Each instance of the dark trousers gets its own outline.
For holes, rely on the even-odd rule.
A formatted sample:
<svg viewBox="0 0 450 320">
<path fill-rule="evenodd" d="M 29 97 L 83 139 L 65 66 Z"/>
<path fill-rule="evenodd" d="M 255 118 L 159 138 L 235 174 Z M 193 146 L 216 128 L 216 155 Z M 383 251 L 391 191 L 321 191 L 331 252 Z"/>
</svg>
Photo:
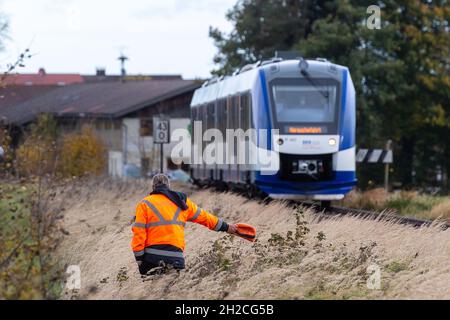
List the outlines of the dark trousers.
<svg viewBox="0 0 450 320">
<path fill-rule="evenodd" d="M 149 273 L 151 274 L 164 274 L 169 269 L 181 270 L 185 268 L 184 259 L 178 258 L 167 257 L 150 254 L 145 254 L 144 259 L 139 267 L 139 271 L 141 275 L 147 275 L 151 269 L 156 269 Z"/>
</svg>

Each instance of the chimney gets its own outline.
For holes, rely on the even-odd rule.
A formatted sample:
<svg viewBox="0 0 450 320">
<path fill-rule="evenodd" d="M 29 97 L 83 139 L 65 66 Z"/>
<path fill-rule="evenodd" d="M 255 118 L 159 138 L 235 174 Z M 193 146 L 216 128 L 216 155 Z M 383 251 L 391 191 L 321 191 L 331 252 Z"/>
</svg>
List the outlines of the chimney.
<svg viewBox="0 0 450 320">
<path fill-rule="evenodd" d="M 102 77 L 106 76 L 106 69 L 104 68 L 97 68 L 96 71 L 96 76 L 102 76 Z"/>
</svg>

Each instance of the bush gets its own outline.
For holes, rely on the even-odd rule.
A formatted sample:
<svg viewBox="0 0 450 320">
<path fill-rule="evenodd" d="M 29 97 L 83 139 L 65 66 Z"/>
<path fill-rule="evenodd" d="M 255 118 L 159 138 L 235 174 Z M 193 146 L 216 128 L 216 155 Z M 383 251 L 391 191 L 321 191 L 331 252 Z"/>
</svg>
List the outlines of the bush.
<svg viewBox="0 0 450 320">
<path fill-rule="evenodd" d="M 63 138 L 60 154 L 61 158 L 61 164 L 58 171 L 64 176 L 72 176 L 99 175 L 104 172 L 106 161 L 105 157 L 106 149 L 101 141 L 96 136 L 90 127 L 85 126 L 80 133 L 67 134 Z"/>
</svg>

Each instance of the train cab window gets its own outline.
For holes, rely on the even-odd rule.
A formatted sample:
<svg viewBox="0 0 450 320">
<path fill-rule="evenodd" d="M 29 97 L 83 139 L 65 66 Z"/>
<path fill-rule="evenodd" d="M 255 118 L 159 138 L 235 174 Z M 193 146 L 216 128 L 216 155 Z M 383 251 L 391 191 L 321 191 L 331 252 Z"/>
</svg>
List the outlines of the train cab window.
<svg viewBox="0 0 450 320">
<path fill-rule="evenodd" d="M 304 79 L 276 79 L 271 84 L 271 89 L 272 107 L 274 119 L 279 125 L 280 129 L 285 132 L 291 127 L 300 128 L 304 125 L 309 126 L 317 126 L 319 133 L 331 133 L 337 130 L 337 126 L 339 111 L 338 105 L 339 97 L 339 89 L 337 81 L 330 79 L 315 79 L 314 84 Z"/>
<path fill-rule="evenodd" d="M 296 122 L 298 118 L 303 122 L 333 122 L 336 110 L 335 106 L 336 100 L 336 86 L 288 86 L 284 85 L 280 86 L 277 85 L 273 87 L 273 92 L 277 117 L 280 122 Z"/>
</svg>

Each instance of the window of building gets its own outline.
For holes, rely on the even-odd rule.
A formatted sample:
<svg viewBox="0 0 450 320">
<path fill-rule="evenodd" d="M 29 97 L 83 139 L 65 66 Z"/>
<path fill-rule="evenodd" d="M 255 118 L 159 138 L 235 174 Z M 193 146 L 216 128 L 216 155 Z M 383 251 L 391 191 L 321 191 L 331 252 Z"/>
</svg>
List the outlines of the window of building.
<svg viewBox="0 0 450 320">
<path fill-rule="evenodd" d="M 141 119 L 140 122 L 140 136 L 152 136 L 153 134 L 153 119 Z"/>
</svg>

